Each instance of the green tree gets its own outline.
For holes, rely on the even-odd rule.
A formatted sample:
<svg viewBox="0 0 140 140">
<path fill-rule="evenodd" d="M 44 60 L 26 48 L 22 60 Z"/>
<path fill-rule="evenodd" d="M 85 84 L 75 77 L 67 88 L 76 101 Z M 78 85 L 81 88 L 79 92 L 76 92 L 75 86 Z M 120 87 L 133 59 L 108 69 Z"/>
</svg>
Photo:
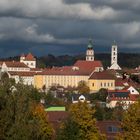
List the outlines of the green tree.
<svg viewBox="0 0 140 140">
<path fill-rule="evenodd" d="M 49 139 L 51 137 L 52 133 L 49 132 L 53 130 L 49 126 L 44 110 L 43 109 L 39 112 L 43 115 L 39 116 L 39 113 L 35 115 L 34 113 L 39 104 L 39 99 L 35 97 L 39 97 L 38 92 L 33 87 L 27 86 L 20 84 L 15 84 L 10 80 L 6 80 L 6 82 L 1 80 L 0 83 L 0 139 L 5 140 L 35 140 L 33 139 L 39 140 L 44 139 L 44 137 Z M 12 91 L 10 86 L 14 86 L 17 90 Z"/>
<path fill-rule="evenodd" d="M 139 140 L 140 138 L 140 101 L 136 102 L 136 103 L 131 105 L 128 110 L 124 113 L 122 123 L 122 128 L 123 132 L 121 136 L 118 137 L 118 140 Z"/>
<path fill-rule="evenodd" d="M 89 93 L 90 91 L 89 87 L 88 87 L 86 82 L 84 81 L 80 81 L 78 84 L 78 88 L 77 86 L 78 91 L 80 94 Z"/>
<path fill-rule="evenodd" d="M 69 139 L 76 140 L 101 140 L 106 138 L 100 135 L 96 126 L 96 121 L 94 117 L 93 119 L 93 115 L 95 111 L 90 107 L 89 106 L 86 102 L 82 103 L 80 102 L 76 104 L 72 104 L 69 110 L 70 114 L 70 116 L 69 120 L 65 122 L 59 135 L 63 137 L 59 137 L 59 140 L 71 140 Z"/>
</svg>

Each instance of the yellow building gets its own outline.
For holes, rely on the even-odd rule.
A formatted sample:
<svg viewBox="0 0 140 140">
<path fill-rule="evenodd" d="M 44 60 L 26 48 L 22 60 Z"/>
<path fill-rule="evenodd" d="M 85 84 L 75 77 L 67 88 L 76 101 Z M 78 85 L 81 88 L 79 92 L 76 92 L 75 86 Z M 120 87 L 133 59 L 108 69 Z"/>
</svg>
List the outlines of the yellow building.
<svg viewBox="0 0 140 140">
<path fill-rule="evenodd" d="M 58 85 L 65 87 L 71 86 L 72 87 L 77 87 L 79 82 L 82 81 L 88 82 L 88 80 L 92 72 L 97 71 L 103 70 L 103 67 L 101 62 L 99 61 L 90 61 L 78 60 L 74 65 L 74 66 L 56 67 L 50 69 L 46 69 L 44 72 L 36 74 L 34 77 L 34 86 L 38 89 L 42 89 L 42 88 L 45 84 L 45 86 L 48 90 L 51 86 Z"/>
<path fill-rule="evenodd" d="M 107 71 L 104 71 L 100 72 L 94 72 L 90 77 L 88 81 L 88 84 L 91 91 L 96 92 L 100 90 L 102 88 L 104 88 L 110 90 L 114 90 L 115 88 L 115 78 L 112 74 Z"/>
<path fill-rule="evenodd" d="M 43 73 L 39 73 L 35 75 L 34 76 L 34 87 L 38 89 L 42 89 L 45 84 L 45 75 Z"/>
</svg>

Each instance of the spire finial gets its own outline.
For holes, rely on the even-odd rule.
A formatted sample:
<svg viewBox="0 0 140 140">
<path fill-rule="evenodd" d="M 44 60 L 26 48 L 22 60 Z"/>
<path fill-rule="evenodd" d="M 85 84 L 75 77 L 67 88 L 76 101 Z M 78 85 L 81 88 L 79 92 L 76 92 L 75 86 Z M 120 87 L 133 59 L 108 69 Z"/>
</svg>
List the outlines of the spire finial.
<svg viewBox="0 0 140 140">
<path fill-rule="evenodd" d="M 113 45 L 117 45 L 116 41 L 114 39 Z"/>
<path fill-rule="evenodd" d="M 88 45 L 88 49 L 92 49 L 93 47 L 93 42 L 91 38 L 90 37 Z"/>
</svg>

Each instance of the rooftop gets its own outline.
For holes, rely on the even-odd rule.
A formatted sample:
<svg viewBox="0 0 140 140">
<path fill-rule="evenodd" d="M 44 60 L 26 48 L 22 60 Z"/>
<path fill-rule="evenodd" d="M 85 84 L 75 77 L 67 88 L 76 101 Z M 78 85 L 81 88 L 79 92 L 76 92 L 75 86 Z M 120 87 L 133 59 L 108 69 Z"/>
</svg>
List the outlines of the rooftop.
<svg viewBox="0 0 140 140">
<path fill-rule="evenodd" d="M 0 64 L 3 65 L 1 64 L 5 63 L 7 67 L 18 67 L 25 68 L 29 68 L 27 65 L 21 62 L 17 61 L 4 61 L 2 62 L 1 60 Z"/>
<path fill-rule="evenodd" d="M 25 56 L 24 54 L 25 57 L 25 60 L 28 61 L 35 61 L 36 60 L 34 56 L 30 53 Z"/>
<path fill-rule="evenodd" d="M 107 71 L 103 71 L 101 72 L 95 72 L 91 75 L 89 79 L 93 79 L 104 80 L 102 79 L 109 80 L 114 80 L 115 78 L 115 77 L 111 72 Z"/>
<path fill-rule="evenodd" d="M 102 65 L 101 61 L 90 61 L 92 62 L 88 61 L 81 60 L 77 61 L 74 65 L 75 66 L 70 66 L 58 67 L 54 67 L 49 69 L 49 68 L 44 70 L 43 72 L 37 74 L 40 75 L 83 75 L 88 76 L 94 71 L 96 67 L 102 67 Z"/>
</svg>

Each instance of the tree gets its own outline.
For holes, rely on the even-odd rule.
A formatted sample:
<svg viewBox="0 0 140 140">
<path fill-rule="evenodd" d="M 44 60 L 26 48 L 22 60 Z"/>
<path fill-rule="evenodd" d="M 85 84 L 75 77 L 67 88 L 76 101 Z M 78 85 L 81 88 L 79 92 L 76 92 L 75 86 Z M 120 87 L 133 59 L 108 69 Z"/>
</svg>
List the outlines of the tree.
<svg viewBox="0 0 140 140">
<path fill-rule="evenodd" d="M 27 86 L 20 84 L 14 84 L 9 80 L 5 80 L 8 82 L 2 81 L 0 81 L 0 139 L 4 140 L 8 139 L 9 140 L 34 140 L 34 139 L 38 140 L 51 137 L 52 133 L 50 133 L 52 130 L 47 120 L 46 114 L 44 110 L 40 107 L 39 99 L 38 98 L 40 93 L 36 91 L 33 87 Z M 11 86 L 15 86 L 16 90 L 15 89 L 13 93 L 10 89 Z M 39 112 L 39 114 L 37 110 L 41 111 Z"/>
<path fill-rule="evenodd" d="M 86 82 L 84 81 L 80 81 L 78 84 L 78 88 L 77 86 L 78 91 L 80 94 L 89 93 L 90 91 L 89 87 L 88 87 Z"/>
<path fill-rule="evenodd" d="M 69 119 L 65 122 L 60 133 L 60 135 L 59 140 L 70 140 L 68 139 L 77 140 L 101 140 L 105 138 L 103 136 L 99 134 L 98 129 L 96 127 L 96 121 L 94 117 L 93 119 L 93 115 L 95 111 L 91 108 L 89 106 L 86 102 L 83 103 L 79 102 L 79 103 L 71 105 L 69 110 L 70 114 L 70 115 Z"/>
<path fill-rule="evenodd" d="M 128 110 L 124 113 L 122 123 L 122 128 L 123 132 L 121 136 L 119 136 L 118 140 L 139 140 L 140 138 L 140 101 L 139 101 L 135 103 L 130 106 Z"/>
<path fill-rule="evenodd" d="M 39 132 L 37 132 L 38 136 L 37 135 L 38 139 L 45 140 L 51 139 L 53 132 L 53 130 L 46 117 L 47 117 L 45 110 L 44 112 L 44 107 L 40 104 L 39 104 L 34 108 L 33 113 L 33 118 L 34 122 L 38 123 L 36 124 L 38 129 L 37 131 Z"/>
</svg>

